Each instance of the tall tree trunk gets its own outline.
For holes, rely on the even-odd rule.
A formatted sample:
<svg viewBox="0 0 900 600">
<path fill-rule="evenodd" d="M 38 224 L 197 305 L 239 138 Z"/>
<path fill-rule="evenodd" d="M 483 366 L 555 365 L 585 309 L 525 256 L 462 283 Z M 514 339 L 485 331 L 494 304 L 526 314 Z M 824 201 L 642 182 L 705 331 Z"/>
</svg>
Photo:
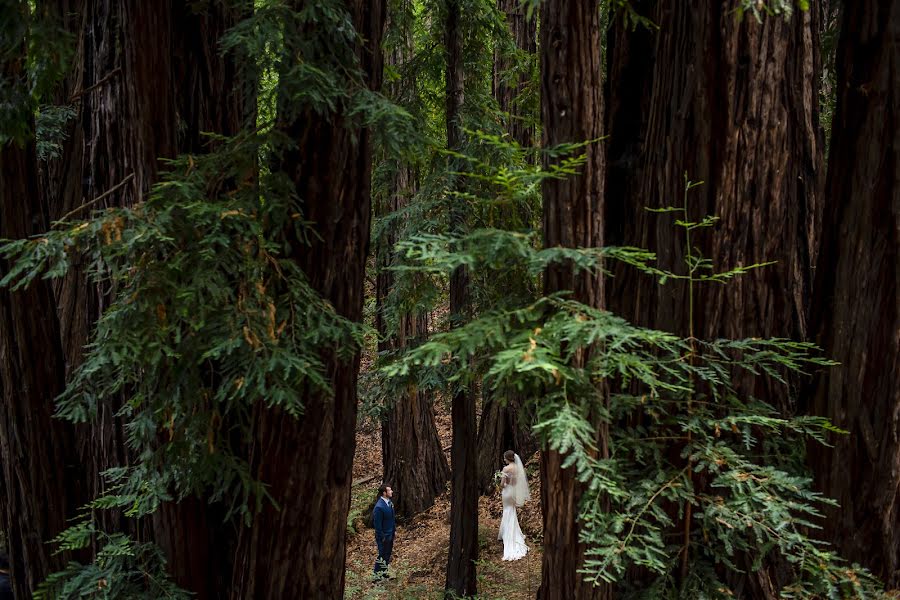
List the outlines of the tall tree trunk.
<svg viewBox="0 0 900 600">
<path fill-rule="evenodd" d="M 161 166 L 158 158 L 173 158 L 177 153 L 207 151 L 200 131 L 234 135 L 252 114 L 253 102 L 243 96 L 248 90 L 237 81 L 233 58 L 220 55 L 219 37 L 242 16 L 240 11 L 217 2 L 206 3 L 202 12 L 183 0 L 112 3 L 98 0 L 57 0 L 54 7 L 63 25 L 78 40 L 72 70 L 58 92 L 58 104 L 71 104 L 77 110 L 60 158 L 47 162 L 42 173 L 42 188 L 52 219 L 88 217 L 91 210 L 137 203 L 157 179 Z M 224 597 L 230 580 L 230 551 L 237 536 L 232 527 L 223 524 L 225 508 L 189 498 L 182 503 L 165 505 L 146 523 L 136 522 L 115 511 L 100 511 L 94 516 L 108 531 L 127 531 L 141 538 L 156 540 L 168 558 L 168 565 L 177 584 L 195 593 L 199 599 Z M 107 291 L 89 281 L 83 264 L 76 262 L 68 275 L 56 284 L 55 293 L 68 372 L 80 366 L 94 324 L 110 301 Z M 80 452 L 93 498 L 107 491 L 100 472 L 130 462 L 121 421 L 115 418 L 116 406 L 102 406 L 95 422 L 81 429 Z M 114 192 L 84 211 L 78 208 L 118 186 Z"/>
<path fill-rule="evenodd" d="M 480 493 L 489 495 L 493 490 L 493 475 L 504 466 L 503 453 L 507 450 L 514 450 L 526 461 L 537 449 L 537 442 L 531 432 L 531 422 L 528 415 L 523 412 L 526 403 L 520 394 L 512 393 L 504 398 L 482 386 L 482 411 L 477 434 L 478 462 L 478 485 Z M 509 72 L 516 70 L 516 62 L 496 49 L 494 65 L 493 94 L 501 111 L 508 114 L 507 130 L 513 140 L 521 146 L 527 148 L 534 145 L 534 126 L 529 122 L 527 112 L 521 102 L 521 95 L 529 80 L 528 73 L 520 73 L 515 81 L 508 81 Z M 498 0 L 498 8 L 505 14 L 513 42 L 518 50 L 532 55 L 536 53 L 536 18 L 527 19 L 525 6 L 516 0 Z M 511 207 L 518 215 L 501 209 L 499 228 L 528 226 L 530 218 L 528 211 L 520 207 Z"/>
<path fill-rule="evenodd" d="M 452 435 L 451 464 L 452 468 L 450 540 L 445 588 L 448 596 L 452 594 L 471 596 L 476 593 L 476 562 L 478 558 L 478 491 L 477 420 L 475 406 L 475 395 L 467 385 L 454 389 L 451 409 Z M 463 135 L 461 121 L 461 112 L 464 100 L 463 39 L 461 23 L 461 6 L 459 0 L 446 0 L 445 44 L 447 53 L 446 92 L 447 145 L 452 152 L 462 149 Z M 457 327 L 464 323 L 470 310 L 469 289 L 469 274 L 466 267 L 460 266 L 451 273 L 449 303 L 451 327 Z M 464 234 L 466 222 L 465 206 L 461 199 L 450 196 L 449 218 L 451 232 L 456 235 Z"/>
<path fill-rule="evenodd" d="M 420 391 L 414 386 L 410 386 L 394 399 L 382 424 L 382 452 L 384 469 L 383 480 L 395 490 L 394 505 L 399 518 L 409 518 L 426 510 L 432 506 L 436 497 L 445 491 L 447 482 L 450 477 L 450 469 L 442 448 L 435 423 L 430 394 Z M 393 339 L 380 343 L 380 351 L 400 350 L 425 338 L 428 327 L 427 315 L 406 314 L 401 317 L 400 329 Z M 379 287 L 382 278 L 379 274 Z"/>
<path fill-rule="evenodd" d="M 524 463 L 538 450 L 538 442 L 531 432 L 531 425 L 524 398 L 514 392 L 506 398 L 483 388 L 483 407 L 478 429 L 477 445 L 478 453 L 478 488 L 480 493 L 487 495 L 494 491 L 493 475 L 504 466 L 503 455 L 505 451 L 512 450 L 520 455 Z"/>
<path fill-rule="evenodd" d="M 4 410 L 0 414 L 0 460 L 3 477 L 0 505 L 2 524 L 10 552 L 15 596 L 29 598 L 36 586 L 52 572 L 65 566 L 64 556 L 52 556 L 53 549 L 45 544 L 62 531 L 86 498 L 80 483 L 82 473 L 75 457 L 74 427 L 53 418 L 55 398 L 64 388 L 64 362 L 51 288 L 46 281 L 38 281 L 25 290 L 17 292 L 0 291 L 0 388 Z M 0 150 L 0 239 L 20 239 L 46 231 L 46 222 L 38 203 L 34 144 L 18 147 L 11 143 Z"/>
<path fill-rule="evenodd" d="M 541 5 L 540 37 L 543 146 L 549 148 L 559 144 L 595 140 L 602 135 L 604 109 L 601 77 L 600 12 L 595 3 L 578 0 L 545 0 Z M 579 540 L 578 507 L 584 488 L 572 468 L 562 468 L 566 455 L 545 448 L 541 453 L 542 506 L 544 529 L 542 579 L 538 597 L 542 599 L 611 599 L 611 588 L 607 585 L 593 586 L 577 571 L 583 567 L 585 546 Z M 544 181 L 544 247 L 599 247 L 603 245 L 603 220 L 605 164 L 605 152 L 602 144 L 592 143 L 586 149 L 586 161 L 578 175 L 560 180 L 552 179 Z M 559 264 L 546 269 L 544 282 L 546 295 L 569 289 L 578 301 L 599 308 L 604 306 L 604 281 L 602 273 L 590 274 L 575 272 L 571 265 Z M 607 428 L 598 424 L 597 447 L 606 454 L 608 434 Z"/>
<path fill-rule="evenodd" d="M 360 355 L 345 360 L 328 351 L 323 354 L 333 392 L 331 396 L 309 393 L 303 398 L 304 414 L 298 418 L 259 402 L 254 411 L 252 466 L 255 478 L 266 483 L 277 508 L 267 503 L 254 518 L 251 526 L 240 530 L 231 598 L 342 598 L 344 589 L 346 520 L 349 509 L 357 411 L 357 379 Z M 340 113 L 327 120 L 309 108 L 280 127 L 298 146 L 286 152 L 278 168 L 291 178 L 298 197 L 302 199 L 303 218 L 315 224 L 317 235 L 306 241 L 293 237 L 289 238 L 294 258 L 305 272 L 311 286 L 333 305 L 337 313 L 353 321 L 361 321 L 366 257 L 369 245 L 372 136 L 368 129 L 355 129 Z M 381 41 L 385 19 L 385 3 L 378 0 L 348 0 L 344 3 L 359 37 L 355 50 L 368 87 L 380 90 L 382 70 Z"/>
<path fill-rule="evenodd" d="M 649 213 L 644 209 L 682 205 L 686 178 L 705 182 L 687 195 L 688 220 L 697 221 L 710 214 L 720 218 L 716 226 L 691 237 L 704 257 L 712 260 L 718 271 L 775 259 L 778 263 L 751 272 L 724 285 L 699 285 L 690 315 L 687 285 L 675 281 L 661 286 L 653 279 L 618 266 L 609 298 L 612 309 L 640 325 L 703 338 L 781 337 L 808 341 L 811 284 L 821 218 L 822 144 L 818 124 L 819 4 L 813 1 L 810 11 L 798 11 L 790 18 L 738 19 L 727 3 L 705 2 L 698 6 L 667 0 L 659 0 L 644 8 L 659 27 L 653 47 L 647 45 L 648 31 L 629 32 L 619 29 L 614 36 L 610 58 L 612 122 L 610 189 L 607 230 L 615 242 L 647 248 L 657 253 L 659 267 L 683 274 L 683 233 L 670 214 Z M 744 376 L 739 381 L 742 393 L 767 400 L 788 416 L 805 408 L 797 405 L 798 378 L 793 377 L 788 395 L 778 383 Z M 780 569 L 762 569 L 734 585 L 751 587 L 742 592 L 759 598 L 778 596 Z"/>
<path fill-rule="evenodd" d="M 61 532 L 85 501 L 81 470 L 76 458 L 74 427 L 53 418 L 55 397 L 63 391 L 65 368 L 51 287 L 45 280 L 38 280 L 26 289 L 16 292 L 0 289 L 0 458 L 0 527 L 5 535 L 11 561 L 10 569 L 14 596 L 29 599 L 37 585 L 51 573 L 62 568 L 70 557 L 68 553 L 55 555 L 46 542 Z M 41 204 L 37 184 L 37 163 L 32 121 L 28 140 L 21 143 L 12 141 L 0 147 L 0 239 L 21 239 L 44 232 L 48 226 L 46 210 Z M 0 62 L 0 76 L 7 91 L 24 84 L 25 45 L 23 40 L 21 58 Z M 0 274 L 8 270 L 0 260 Z M 27 8 L 23 1 L 20 6 L 23 16 Z"/>
<path fill-rule="evenodd" d="M 382 445 L 383 481 L 391 485 L 394 491 L 394 505 L 398 515 L 407 518 L 422 512 L 433 505 L 435 497 L 445 491 L 450 472 L 435 425 L 430 394 L 420 391 L 413 385 L 393 400 L 382 423 L 381 435 Z M 407 347 L 421 342 L 428 335 L 428 314 L 401 314 L 396 331 L 389 331 L 386 321 L 386 300 L 395 283 L 394 273 L 389 270 L 394 258 L 394 247 L 399 237 L 399 223 L 395 220 L 377 241 L 376 260 L 378 271 L 376 279 L 376 326 L 379 336 L 378 353 L 401 351 Z M 389 195 L 376 205 L 376 217 L 383 218 L 404 208 L 416 190 L 415 175 L 408 164 L 398 162 L 392 166 L 394 172 Z M 412 58 L 414 53 L 412 32 L 406 30 L 402 42 L 391 52 L 390 61 L 393 67 L 400 69 Z M 391 86 L 391 97 L 398 98 L 404 91 L 402 81 Z"/>
<path fill-rule="evenodd" d="M 842 556 L 867 566 L 893 589 L 900 587 L 900 360 L 900 154 L 900 0 L 846 2 L 838 55 L 838 97 L 830 153 L 822 247 L 816 273 L 816 324 L 827 355 L 841 364 L 828 370 L 820 381 L 814 409 L 850 434 L 836 437 L 834 449 L 820 449 L 812 458 L 824 493 L 840 502 L 840 508 L 826 509 L 825 536 L 837 544 Z"/>
<path fill-rule="evenodd" d="M 720 219 L 714 230 L 699 241 L 703 254 L 722 269 L 776 259 L 778 263 L 722 286 L 704 286 L 694 314 L 695 330 L 706 337 L 781 336 L 807 340 L 811 266 L 815 255 L 821 208 L 818 195 L 822 146 L 817 126 L 817 93 L 818 35 L 816 3 L 810 12 L 798 12 L 789 20 L 778 18 L 736 20 L 735 14 L 722 3 L 709 2 L 700 7 L 660 0 L 649 17 L 660 25 L 652 55 L 648 56 L 645 31 L 616 33 L 609 71 L 623 77 L 611 89 L 611 123 L 618 136 L 611 141 L 611 188 L 624 192 L 620 204 L 609 208 L 608 232 L 616 238 L 657 252 L 660 266 L 680 271 L 683 255 L 681 231 L 673 225 L 674 218 L 648 214 L 645 209 L 682 204 L 686 176 L 705 183 L 688 195 L 690 218 L 714 215 Z M 687 334 L 687 287 L 673 282 L 660 287 L 652 278 L 624 278 L 610 296 L 614 308 L 641 324 Z M 634 90 L 644 90 L 643 98 L 635 97 Z M 629 123 L 632 136 L 619 123 Z"/>
<path fill-rule="evenodd" d="M 228 136 L 237 134 L 243 126 L 252 124 L 255 116 L 255 95 L 252 89 L 256 82 L 239 80 L 233 55 L 223 56 L 219 45 L 222 35 L 246 16 L 238 4 L 213 1 L 202 4 L 203 11 L 195 11 L 186 0 L 174 0 L 171 8 L 172 40 L 171 51 L 172 81 L 177 119 L 175 153 L 204 153 L 210 150 L 211 142 L 201 134 L 212 133 Z M 177 503 L 166 503 L 154 514 L 152 522 L 153 536 L 168 558 L 168 569 L 177 584 L 193 593 L 198 600 L 223 600 L 228 597 L 231 580 L 232 559 L 236 547 L 239 523 L 226 522 L 227 507 L 222 503 L 210 503 L 204 498 L 189 497 Z"/>
<path fill-rule="evenodd" d="M 515 81 L 509 81 L 509 73 L 517 71 L 515 62 L 511 57 L 503 55 L 500 50 L 495 50 L 493 94 L 501 111 L 508 114 L 507 129 L 512 139 L 523 147 L 530 147 L 534 144 L 535 128 L 528 120 L 521 102 L 521 95 L 529 82 L 529 74 L 521 72 Z M 498 9 L 505 14 L 513 42 L 519 51 L 533 55 L 537 50 L 536 42 L 537 24 L 536 18 L 528 19 L 526 5 L 516 0 L 497 0 Z"/>
</svg>

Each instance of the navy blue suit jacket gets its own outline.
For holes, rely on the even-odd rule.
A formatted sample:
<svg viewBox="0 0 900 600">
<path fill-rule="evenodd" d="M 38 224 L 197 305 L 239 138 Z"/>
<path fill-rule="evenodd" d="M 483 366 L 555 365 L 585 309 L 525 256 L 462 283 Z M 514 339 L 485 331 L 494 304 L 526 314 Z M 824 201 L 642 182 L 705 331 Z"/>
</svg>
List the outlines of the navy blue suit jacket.
<svg viewBox="0 0 900 600">
<path fill-rule="evenodd" d="M 392 538 L 395 532 L 395 519 L 394 510 L 386 504 L 382 497 L 379 498 L 375 505 L 373 512 L 373 520 L 376 537 L 377 540 L 386 540 Z"/>
</svg>

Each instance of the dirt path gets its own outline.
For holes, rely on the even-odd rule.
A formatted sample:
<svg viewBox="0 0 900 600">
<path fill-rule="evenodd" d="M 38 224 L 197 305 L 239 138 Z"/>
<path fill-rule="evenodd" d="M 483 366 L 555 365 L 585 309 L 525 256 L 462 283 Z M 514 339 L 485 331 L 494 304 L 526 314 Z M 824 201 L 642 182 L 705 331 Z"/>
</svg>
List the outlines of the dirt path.
<svg viewBox="0 0 900 600">
<path fill-rule="evenodd" d="M 375 556 L 373 530 L 364 528 L 362 515 L 376 494 L 380 482 L 377 478 L 354 489 L 351 505 L 352 531 L 348 533 L 347 547 L 346 598 L 355 600 L 370 599 L 413 599 L 442 598 L 449 534 L 449 491 L 439 497 L 431 509 L 398 528 L 392 564 L 395 579 L 374 585 L 370 579 Z M 531 550 L 525 559 L 511 562 L 502 561 L 502 543 L 497 538 L 502 508 L 499 492 L 479 499 L 479 525 L 480 559 L 478 569 L 478 594 L 482 600 L 521 600 L 534 598 L 540 581 L 540 538 L 542 527 L 540 509 L 540 486 L 536 455 L 526 466 L 531 484 L 532 500 L 519 511 L 519 521 Z M 377 426 L 368 425 L 361 428 L 357 435 L 357 450 L 353 470 L 354 481 L 381 473 L 380 433 Z M 436 422 L 444 447 L 450 446 L 450 416 L 436 403 Z"/>
</svg>

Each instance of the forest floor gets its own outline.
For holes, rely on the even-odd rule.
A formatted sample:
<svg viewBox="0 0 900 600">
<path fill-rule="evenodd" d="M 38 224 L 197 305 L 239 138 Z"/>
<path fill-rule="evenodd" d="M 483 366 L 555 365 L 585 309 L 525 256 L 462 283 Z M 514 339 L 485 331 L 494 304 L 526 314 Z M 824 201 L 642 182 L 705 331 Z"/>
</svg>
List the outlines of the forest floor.
<svg viewBox="0 0 900 600">
<path fill-rule="evenodd" d="M 345 598 L 354 600 L 373 599 L 442 599 L 448 551 L 450 499 L 449 490 L 438 497 L 433 507 L 404 524 L 398 524 L 391 566 L 395 578 L 382 583 L 372 583 L 371 576 L 376 553 L 373 530 L 365 528 L 363 517 L 377 493 L 382 471 L 380 430 L 377 424 L 365 423 L 357 432 L 357 445 L 353 471 L 354 481 L 361 481 L 373 476 L 373 480 L 354 486 L 348 523 L 346 586 Z M 527 463 L 532 500 L 519 510 L 519 521 L 530 550 L 525 559 L 509 562 L 502 561 L 503 545 L 496 539 L 503 510 L 499 491 L 479 499 L 479 532 L 478 597 L 483 600 L 517 600 L 535 597 L 540 581 L 542 520 L 540 506 L 540 479 L 537 475 L 538 454 Z M 451 428 L 449 412 L 442 402 L 434 402 L 436 425 L 449 463 Z"/>
</svg>

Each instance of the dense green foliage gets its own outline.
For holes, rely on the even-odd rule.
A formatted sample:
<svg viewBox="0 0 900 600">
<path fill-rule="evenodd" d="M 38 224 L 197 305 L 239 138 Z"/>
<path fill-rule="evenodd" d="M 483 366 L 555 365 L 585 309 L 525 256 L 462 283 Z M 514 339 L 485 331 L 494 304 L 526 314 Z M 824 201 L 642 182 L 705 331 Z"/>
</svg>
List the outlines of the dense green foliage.
<svg viewBox="0 0 900 600">
<path fill-rule="evenodd" d="M 875 597 L 878 585 L 860 567 L 847 565 L 809 536 L 825 500 L 813 491 L 799 451 L 807 437 L 821 444 L 832 427 L 822 418 L 779 415 L 775 400 L 744 397 L 735 383 L 741 376 L 768 377 L 787 385 L 783 374 L 830 364 L 813 345 L 780 339 L 699 340 L 636 327 L 616 316 L 571 300 L 564 295 L 522 300 L 520 306 L 486 311 L 460 328 L 439 334 L 381 369 L 393 384 L 436 382 L 439 387 L 471 383 L 482 377 L 490 389 L 514 388 L 529 398 L 536 417 L 535 429 L 548 447 L 561 451 L 589 488 L 581 507 L 581 538 L 589 547 L 585 573 L 594 580 L 625 583 L 630 568 L 642 567 L 654 575 L 629 594 L 641 598 L 729 598 L 728 573 L 742 572 L 741 556 L 750 556 L 754 570 L 774 554 L 791 562 L 796 580 L 781 592 L 785 598 Z M 685 279 L 690 287 L 720 284 L 766 264 L 739 266 L 721 272 L 693 251 L 690 236 L 715 224 L 715 216 L 696 222 L 675 220 L 685 237 L 684 271 L 664 273 L 653 266 L 651 254 L 632 248 L 544 249 L 529 235 L 497 229 L 479 229 L 463 237 L 417 236 L 399 245 L 409 263 L 396 268 L 435 275 L 463 264 L 489 281 L 512 269 L 536 279 L 553 262 L 564 261 L 581 270 L 603 269 L 604 261 L 621 260 L 661 281 Z M 555 162 L 548 173 L 533 167 L 476 171 L 472 177 L 493 187 L 495 201 L 527 196 L 528 187 L 541 178 L 567 176 L 577 169 L 578 157 Z M 598 458 L 596 418 L 611 427 L 610 458 Z M 684 536 L 672 527 L 688 510 L 693 512 L 692 527 Z M 666 211 L 684 213 L 690 189 L 698 184 L 686 182 L 685 204 Z"/>
<path fill-rule="evenodd" d="M 589 549 L 584 572 L 592 581 L 614 582 L 634 598 L 730 598 L 729 579 L 776 556 L 789 564 L 793 581 L 781 591 L 784 598 L 877 598 L 879 585 L 864 569 L 846 563 L 812 537 L 825 499 L 814 492 L 802 459 L 806 442 L 823 444 L 834 429 L 824 418 L 779 414 L 777 399 L 748 397 L 737 382 L 753 376 L 785 383 L 785 376 L 832 364 L 812 344 L 782 339 L 705 340 L 637 327 L 609 312 L 578 303 L 568 293 L 542 295 L 542 275 L 551 263 L 596 273 L 617 260 L 664 284 L 677 280 L 689 286 L 720 285 L 766 264 L 726 265 L 723 270 L 695 252 L 690 238 L 715 225 L 715 215 L 694 223 L 685 217 L 693 183 L 686 181 L 684 203 L 668 208 L 683 239 L 686 258 L 681 271 L 662 271 L 644 249 L 627 247 L 563 249 L 542 247 L 540 236 L 541 183 L 550 178 L 578 177 L 587 141 L 556 148 L 521 148 L 505 132 L 510 119 L 520 119 L 539 132 L 537 58 L 516 48 L 494 0 L 464 0 L 466 96 L 461 117 L 466 139 L 458 152 L 446 152 L 443 1 L 391 2 L 384 95 L 368 89 L 359 65 L 352 19 L 339 0 L 307 1 L 300 10 L 281 0 L 258 0 L 222 41 L 222 52 L 235 57 L 242 82 L 252 82 L 256 120 L 235 137 L 209 136 L 209 153 L 177 157 L 140 203 L 58 223 L 36 239 L 3 241 L 0 256 L 12 265 L 0 284 L 15 290 L 40 278 L 60 278 L 78 261 L 86 261 L 92 282 L 111 290 L 111 303 L 96 324 L 88 352 L 57 402 L 57 416 L 77 424 L 93 421 L 100 406 L 117 406 L 135 462 L 104 472 L 111 490 L 85 508 L 84 518 L 55 540 L 60 550 L 99 548 L 90 564 L 74 563 L 45 582 L 41 598 L 187 598 L 165 576 L 165 559 L 157 547 L 95 528 L 91 511 L 116 509 L 133 518 L 148 517 L 164 503 L 197 497 L 228 506 L 227 518 L 247 524 L 268 498 L 265 482 L 253 479 L 246 450 L 250 444 L 252 408 L 260 403 L 302 416 L 304 392 L 330 393 L 321 351 L 352 357 L 373 333 L 365 325 L 342 318 L 315 292 L 292 256 L 289 239 L 309 240 L 318 235 L 280 162 L 297 144 L 282 127 L 298 119 L 339 119 L 347 128 L 368 127 L 378 133 L 373 183 L 374 203 L 403 192 L 409 202 L 373 224 L 373 239 L 383 239 L 389 229 L 399 240 L 384 263 L 396 276 L 384 309 L 390 336 L 404 313 L 437 311 L 445 305 L 450 272 L 463 265 L 471 272 L 469 319 L 450 328 L 440 320 L 430 338 L 405 352 L 385 355 L 361 384 L 372 414 L 409 384 L 444 394 L 458 386 L 481 387 L 500 398 L 513 393 L 526 398 L 543 446 L 562 452 L 588 488 L 580 509 L 581 538 Z M 45 105 L 50 83 L 59 79 L 72 40 L 53 36 L 16 1 L 0 7 L 19 15 L 1 49 L 4 58 L 26 49 L 27 67 L 3 75 L 0 141 L 29 139 L 37 122 L 37 157 L 55 157 L 71 109 Z M 517 115 L 502 114 L 491 91 L 495 75 L 513 82 L 524 72 L 533 82 L 519 91 Z M 736 17 L 788 16 L 807 2 L 745 0 L 735 9 Z M 602 7 L 632 26 L 654 26 L 627 1 L 609 0 Z M 462 205 L 468 218 L 465 232 L 451 231 L 448 207 Z M 610 456 L 599 459 L 596 422 L 609 425 Z M 392 180 L 399 168 L 414 173 L 412 188 L 396 191 Z M 494 55 L 510 59 L 513 69 L 494 74 Z M 636 583 L 627 576 L 640 569 L 648 575 Z M 538 0 L 526 0 L 532 14 Z"/>
<path fill-rule="evenodd" d="M 308 3 L 298 12 L 283 1 L 258 2 L 252 15 L 230 30 L 223 40 L 223 52 L 238 55 L 242 81 L 260 81 L 258 123 L 232 138 L 209 135 L 209 153 L 182 156 L 167 163 L 165 172 L 143 201 L 132 207 L 103 210 L 83 220 L 60 222 L 38 239 L 7 241 L 0 253 L 12 266 L 0 283 L 15 290 L 39 277 L 56 278 L 66 274 L 74 261 L 86 260 L 91 280 L 113 291 L 111 303 L 97 323 L 86 355 L 57 404 L 57 416 L 79 424 L 93 420 L 101 404 L 115 407 L 125 397 L 115 416 L 123 420 L 134 463 L 104 472 L 110 492 L 91 503 L 90 510 L 120 509 L 134 519 L 152 514 L 162 503 L 195 496 L 228 506 L 228 516 L 247 522 L 268 498 L 264 483 L 251 477 L 246 450 L 253 404 L 263 402 L 295 416 L 304 413 L 301 399 L 306 392 L 331 393 L 321 354 L 326 347 L 340 356 L 352 356 L 362 343 L 364 328 L 343 318 L 311 288 L 291 253 L 288 240 L 308 240 L 317 235 L 314 225 L 304 219 L 303 205 L 286 173 L 277 168 L 283 155 L 297 145 L 278 126 L 305 114 L 325 119 L 340 115 L 349 129 L 364 125 L 379 131 L 382 147 L 396 150 L 403 135 L 411 135 L 408 114 L 366 87 L 353 50 L 357 35 L 342 3 L 330 0 Z M 96 589 L 98 579 L 111 582 L 103 591 L 105 598 L 133 598 L 142 582 L 144 597 L 158 597 L 165 584 L 159 550 L 135 544 L 120 534 L 95 531 L 88 511 L 85 520 L 60 536 L 60 550 L 101 546 L 93 564 L 73 567 L 47 582 L 47 597 L 75 597 Z M 66 110 L 59 110 L 52 123 L 67 118 Z M 44 154 L 54 152 L 49 141 Z"/>
</svg>

